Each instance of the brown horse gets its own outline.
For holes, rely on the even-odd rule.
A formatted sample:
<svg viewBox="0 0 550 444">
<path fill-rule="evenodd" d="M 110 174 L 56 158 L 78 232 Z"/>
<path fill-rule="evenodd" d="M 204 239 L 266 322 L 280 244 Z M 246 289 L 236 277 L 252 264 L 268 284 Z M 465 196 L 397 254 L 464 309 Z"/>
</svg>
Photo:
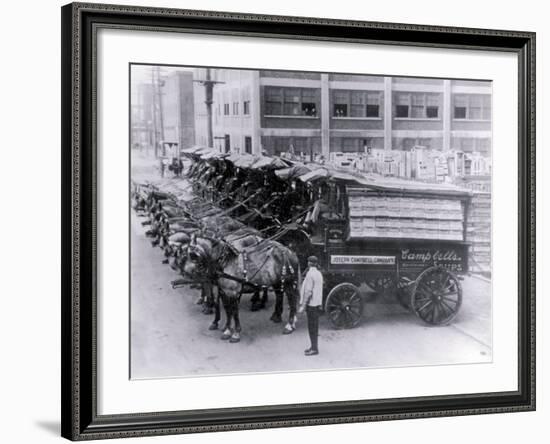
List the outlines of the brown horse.
<svg viewBox="0 0 550 444">
<path fill-rule="evenodd" d="M 221 339 L 228 339 L 233 343 L 239 342 L 241 329 L 239 317 L 239 304 L 242 293 L 251 289 L 272 288 L 279 294 L 277 299 L 281 301 L 283 293 L 287 295 L 290 310 L 289 317 L 285 330 L 291 332 L 295 329 L 296 315 L 296 304 L 298 293 L 298 284 L 300 272 L 298 260 L 296 254 L 276 241 L 265 240 L 250 247 L 239 251 L 227 242 L 216 238 L 197 237 L 193 239 L 187 250 L 187 257 L 184 267 L 184 275 L 204 277 L 208 276 L 215 281 L 226 313 L 226 322 Z"/>
</svg>

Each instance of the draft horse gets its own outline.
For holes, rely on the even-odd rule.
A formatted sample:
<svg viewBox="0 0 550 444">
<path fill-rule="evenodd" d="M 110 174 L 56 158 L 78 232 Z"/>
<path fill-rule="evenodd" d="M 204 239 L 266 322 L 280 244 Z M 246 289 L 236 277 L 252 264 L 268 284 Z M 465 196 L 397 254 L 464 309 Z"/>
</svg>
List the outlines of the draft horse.
<svg viewBox="0 0 550 444">
<path fill-rule="evenodd" d="M 218 289 L 218 294 L 221 299 L 226 315 L 226 322 L 221 339 L 226 339 L 233 343 L 239 342 L 241 337 L 241 326 L 239 316 L 239 302 L 243 293 L 253 290 L 273 288 L 277 296 L 276 310 L 282 311 L 283 297 L 286 293 L 289 307 L 289 317 L 284 331 L 290 333 L 295 330 L 296 318 L 296 306 L 298 298 L 298 288 L 300 277 L 300 269 L 298 259 L 295 253 L 277 241 L 265 240 L 251 247 L 246 248 L 240 251 L 223 239 L 197 237 L 192 240 L 187 249 L 187 257 L 183 268 L 185 276 L 195 276 L 204 279 L 212 279 Z"/>
</svg>

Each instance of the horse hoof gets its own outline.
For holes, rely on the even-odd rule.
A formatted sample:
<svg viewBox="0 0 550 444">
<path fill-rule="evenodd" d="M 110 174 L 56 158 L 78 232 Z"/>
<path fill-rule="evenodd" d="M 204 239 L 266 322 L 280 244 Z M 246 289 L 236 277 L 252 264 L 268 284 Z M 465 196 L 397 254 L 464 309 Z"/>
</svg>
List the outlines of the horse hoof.
<svg viewBox="0 0 550 444">
<path fill-rule="evenodd" d="M 295 329 L 296 328 L 286 325 L 282 333 L 283 335 L 287 335 L 292 334 Z"/>
<path fill-rule="evenodd" d="M 232 334 L 230 330 L 224 330 L 224 331 L 221 337 L 219 338 L 222 340 L 227 340 L 231 338 L 232 336 Z"/>
<path fill-rule="evenodd" d="M 233 337 L 232 335 L 229 341 L 231 343 L 236 343 L 240 342 L 240 335 L 235 335 L 234 333 Z"/>
<path fill-rule="evenodd" d="M 209 325 L 208 330 L 213 331 L 213 330 L 217 330 L 218 329 L 218 325 L 214 323 L 213 323 Z"/>
<path fill-rule="evenodd" d="M 195 302 L 196 305 L 202 305 L 204 302 L 203 298 L 201 297 L 199 297 Z M 191 288 L 193 288 L 192 285 Z"/>
<path fill-rule="evenodd" d="M 273 314 L 269 319 L 275 323 L 281 323 L 282 321 L 281 316 L 276 314 Z"/>
<path fill-rule="evenodd" d="M 163 261 L 162 259 L 162 264 L 168 264 L 169 262 L 169 260 L 168 259 L 164 259 Z"/>
</svg>

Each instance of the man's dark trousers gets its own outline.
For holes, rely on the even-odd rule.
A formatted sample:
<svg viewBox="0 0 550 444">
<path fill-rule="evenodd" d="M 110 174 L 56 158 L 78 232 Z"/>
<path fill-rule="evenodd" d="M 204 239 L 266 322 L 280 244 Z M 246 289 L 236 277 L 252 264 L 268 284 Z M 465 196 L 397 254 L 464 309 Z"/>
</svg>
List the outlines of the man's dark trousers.
<svg viewBox="0 0 550 444">
<path fill-rule="evenodd" d="M 306 308 L 307 317 L 308 325 L 308 330 L 311 343 L 311 349 L 318 352 L 318 337 L 319 321 L 319 317 L 320 311 L 319 306 L 309 306 L 309 304 Z"/>
</svg>

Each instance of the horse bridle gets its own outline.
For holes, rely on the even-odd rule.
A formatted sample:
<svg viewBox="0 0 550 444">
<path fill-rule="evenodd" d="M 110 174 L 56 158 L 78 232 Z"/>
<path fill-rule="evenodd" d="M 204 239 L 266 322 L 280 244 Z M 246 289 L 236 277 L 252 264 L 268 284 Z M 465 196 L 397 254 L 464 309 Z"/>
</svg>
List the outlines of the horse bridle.
<svg viewBox="0 0 550 444">
<path fill-rule="evenodd" d="M 188 247 L 187 256 L 192 262 L 196 263 L 199 269 L 211 274 L 219 272 L 226 264 L 231 255 L 238 255 L 239 253 L 233 246 L 223 239 L 207 236 L 201 236 L 201 238 L 210 241 L 215 246 L 222 244 L 222 250 L 215 265 L 214 265 L 212 261 L 207 260 L 205 252 L 203 248 L 196 244 L 196 235 L 194 235 Z M 209 267 L 208 264 L 213 265 Z"/>
</svg>

